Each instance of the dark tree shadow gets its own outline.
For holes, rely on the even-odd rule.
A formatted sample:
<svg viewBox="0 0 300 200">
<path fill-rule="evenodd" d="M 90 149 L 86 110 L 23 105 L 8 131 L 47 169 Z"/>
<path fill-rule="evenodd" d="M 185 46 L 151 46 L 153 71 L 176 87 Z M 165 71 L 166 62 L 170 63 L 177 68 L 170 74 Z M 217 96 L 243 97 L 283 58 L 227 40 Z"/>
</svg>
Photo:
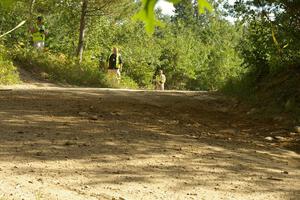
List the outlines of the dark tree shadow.
<svg viewBox="0 0 300 200">
<path fill-rule="evenodd" d="M 184 191 L 194 188 L 199 188 L 234 194 L 246 195 L 250 192 L 257 193 L 284 194 L 283 199 L 300 199 L 300 160 L 299 154 L 279 148 L 263 141 L 265 134 L 284 129 L 284 127 L 273 127 L 265 122 L 253 121 L 242 115 L 227 102 L 216 94 L 200 93 L 180 93 L 134 92 L 103 90 L 70 90 L 23 90 L 1 93 L 0 100 L 0 114 L 1 118 L 0 127 L 0 163 L 11 158 L 13 163 L 62 161 L 71 160 L 90 167 L 86 169 L 74 167 L 70 168 L 46 169 L 29 166 L 13 169 L 15 173 L 29 174 L 38 171 L 52 177 L 64 177 L 84 175 L 89 180 L 87 184 L 95 188 L 101 185 L 122 185 L 130 183 L 147 183 L 152 184 L 167 181 L 177 186 L 171 190 Z"/>
</svg>

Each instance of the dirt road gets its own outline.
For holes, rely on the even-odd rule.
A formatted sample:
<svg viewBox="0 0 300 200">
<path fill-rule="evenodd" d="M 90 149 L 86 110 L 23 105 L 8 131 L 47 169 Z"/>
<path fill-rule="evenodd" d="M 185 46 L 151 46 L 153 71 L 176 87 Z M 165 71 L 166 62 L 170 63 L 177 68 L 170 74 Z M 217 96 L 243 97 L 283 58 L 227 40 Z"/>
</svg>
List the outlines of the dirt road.
<svg viewBox="0 0 300 200">
<path fill-rule="evenodd" d="M 41 199 L 77 200 L 102 199 L 150 200 L 154 199 L 179 200 L 191 199 L 198 200 L 226 199 L 255 200 L 261 199 L 296 200 L 300 199 L 300 152 L 288 150 L 284 146 L 300 138 L 298 134 L 291 134 L 288 126 L 273 121 L 250 118 L 245 111 L 238 109 L 238 103 L 217 94 L 201 92 L 157 92 L 135 91 L 34 87 L 21 86 L 10 91 L 6 90 L 0 91 L 0 199 L 22 199 L 26 200 Z M 265 136 L 282 136 L 270 141 L 265 140 Z"/>
</svg>

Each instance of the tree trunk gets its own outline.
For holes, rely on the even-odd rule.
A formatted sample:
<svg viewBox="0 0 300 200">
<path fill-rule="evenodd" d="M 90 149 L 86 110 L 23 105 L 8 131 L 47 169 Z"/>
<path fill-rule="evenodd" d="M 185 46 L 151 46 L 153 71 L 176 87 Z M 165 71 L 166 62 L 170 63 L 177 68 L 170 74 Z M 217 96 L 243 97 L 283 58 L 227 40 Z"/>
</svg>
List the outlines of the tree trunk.
<svg viewBox="0 0 300 200">
<path fill-rule="evenodd" d="M 32 16 L 34 8 L 34 5 L 36 0 L 31 0 L 30 5 L 29 16 L 29 20 L 32 20 Z"/>
<path fill-rule="evenodd" d="M 28 28 L 27 35 L 26 35 L 28 39 L 26 45 L 27 48 L 29 48 L 29 44 L 31 47 L 32 38 L 31 31 L 30 31 L 33 26 L 33 16 L 34 8 L 36 0 L 31 0 L 30 3 L 29 11 L 28 15 L 27 28 Z"/>
<path fill-rule="evenodd" d="M 79 58 L 79 62 L 81 62 L 83 57 L 84 45 L 84 40 L 86 25 L 86 15 L 88 3 L 88 0 L 83 0 L 81 15 L 80 26 L 80 30 L 79 37 L 78 46 L 76 54 L 77 58 Z"/>
</svg>

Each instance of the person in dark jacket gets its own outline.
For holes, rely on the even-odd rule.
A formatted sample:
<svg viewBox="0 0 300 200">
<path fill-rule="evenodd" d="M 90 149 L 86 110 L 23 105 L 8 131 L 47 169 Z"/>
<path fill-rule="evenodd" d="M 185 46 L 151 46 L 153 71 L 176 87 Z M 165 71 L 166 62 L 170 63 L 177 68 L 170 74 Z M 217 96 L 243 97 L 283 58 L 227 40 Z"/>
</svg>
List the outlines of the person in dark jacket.
<svg viewBox="0 0 300 200">
<path fill-rule="evenodd" d="M 118 81 L 118 84 L 121 79 L 121 74 L 123 63 L 121 55 L 119 52 L 118 48 L 114 47 L 113 50 L 112 54 L 109 56 L 108 61 L 108 72 L 110 76 L 116 76 L 116 77 Z"/>
</svg>

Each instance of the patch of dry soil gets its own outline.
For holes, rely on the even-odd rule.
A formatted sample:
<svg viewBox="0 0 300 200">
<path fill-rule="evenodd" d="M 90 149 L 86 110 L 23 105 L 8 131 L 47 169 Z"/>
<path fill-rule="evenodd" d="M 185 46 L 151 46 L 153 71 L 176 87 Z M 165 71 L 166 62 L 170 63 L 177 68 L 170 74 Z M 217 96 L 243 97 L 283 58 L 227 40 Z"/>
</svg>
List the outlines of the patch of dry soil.
<svg viewBox="0 0 300 200">
<path fill-rule="evenodd" d="M 300 200 L 300 157 L 299 153 L 284 149 L 286 143 L 299 137 L 299 135 L 291 135 L 285 126 L 268 121 L 254 120 L 236 108 L 235 102 L 217 94 L 202 92 L 169 92 L 131 91 L 96 89 L 81 89 L 46 87 L 40 88 L 19 86 L 10 91 L 6 90 L 0 91 L 0 200 L 68 199 L 77 200 L 107 199 L 146 200 L 181 200 L 186 199 L 203 200 L 224 199 L 257 200 L 261 199 L 292 200 Z M 270 135 L 285 137 L 284 141 L 267 141 L 263 138 Z"/>
</svg>

